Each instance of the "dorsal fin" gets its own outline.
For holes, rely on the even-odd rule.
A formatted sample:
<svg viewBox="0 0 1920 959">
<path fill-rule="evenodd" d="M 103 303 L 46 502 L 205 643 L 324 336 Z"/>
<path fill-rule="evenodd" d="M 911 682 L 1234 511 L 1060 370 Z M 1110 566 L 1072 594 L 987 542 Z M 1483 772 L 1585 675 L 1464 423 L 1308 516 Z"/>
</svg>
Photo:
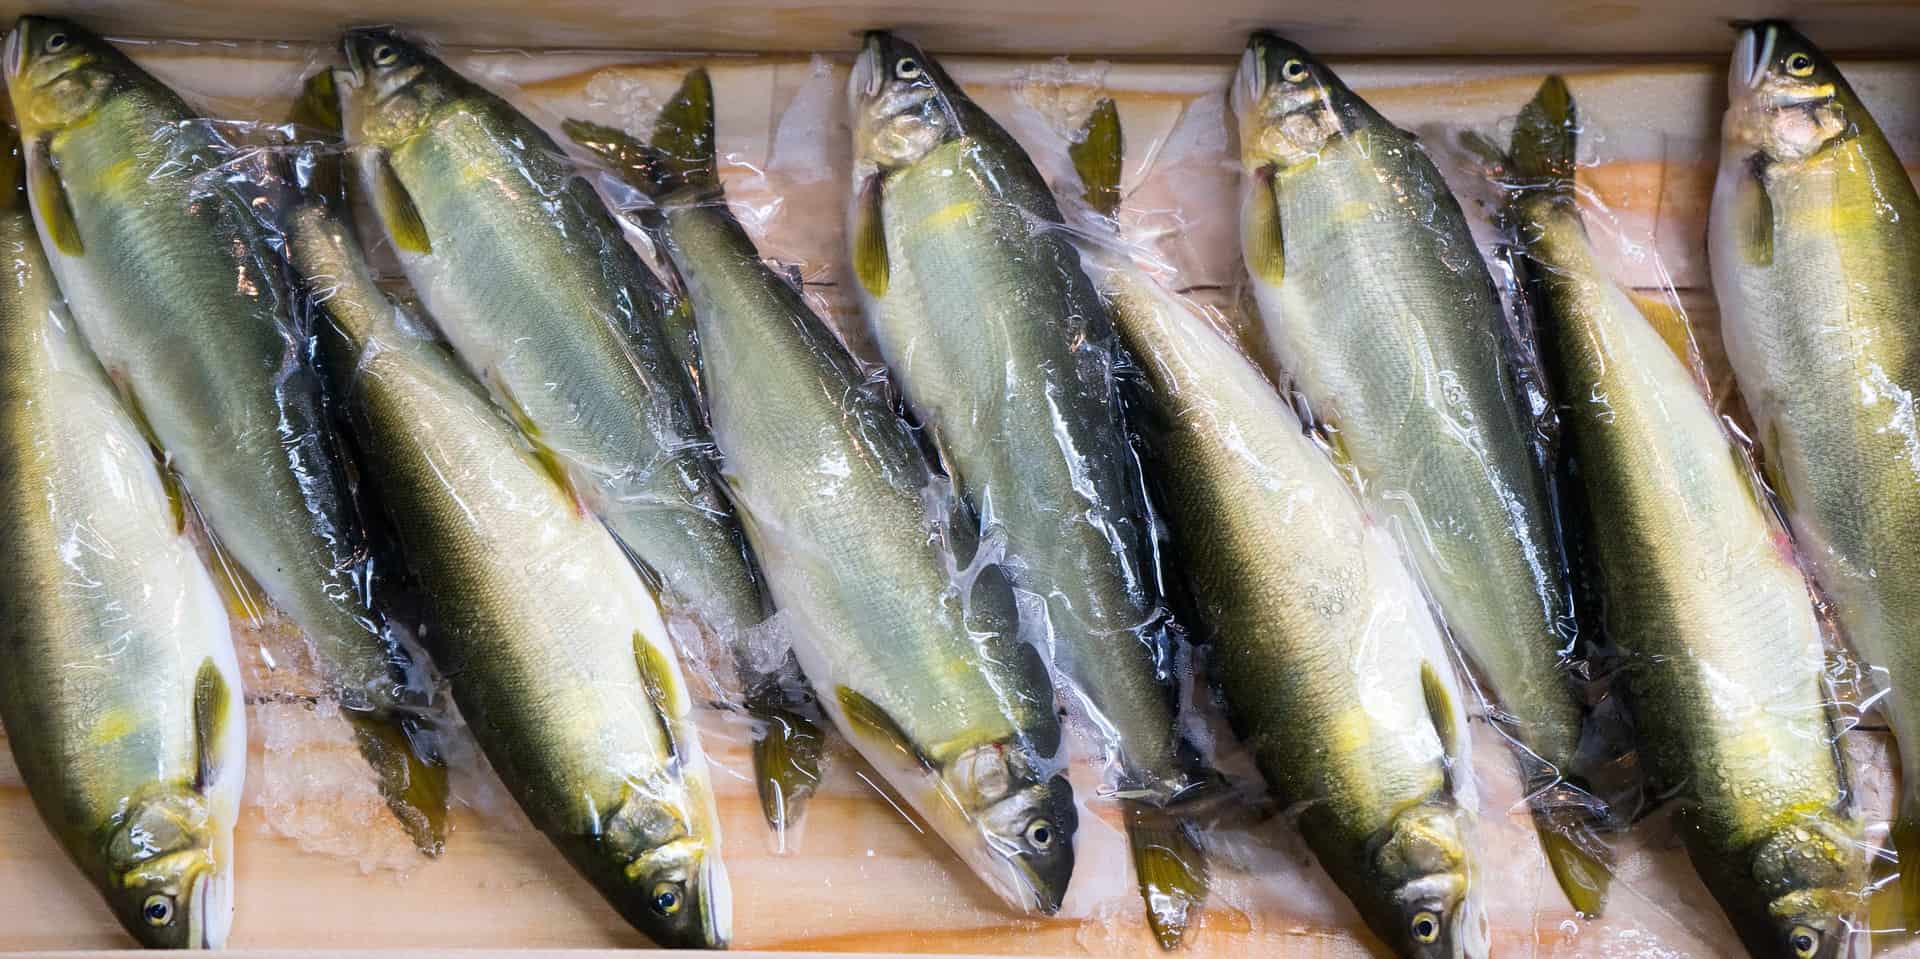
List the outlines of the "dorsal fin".
<svg viewBox="0 0 1920 959">
<path fill-rule="evenodd" d="M 1080 131 L 1079 138 L 1069 146 L 1069 154 L 1083 186 L 1083 197 L 1093 209 L 1102 215 L 1111 218 L 1117 213 L 1121 197 L 1121 181 L 1124 153 L 1124 138 L 1116 104 L 1111 98 L 1101 98 Z"/>
</svg>

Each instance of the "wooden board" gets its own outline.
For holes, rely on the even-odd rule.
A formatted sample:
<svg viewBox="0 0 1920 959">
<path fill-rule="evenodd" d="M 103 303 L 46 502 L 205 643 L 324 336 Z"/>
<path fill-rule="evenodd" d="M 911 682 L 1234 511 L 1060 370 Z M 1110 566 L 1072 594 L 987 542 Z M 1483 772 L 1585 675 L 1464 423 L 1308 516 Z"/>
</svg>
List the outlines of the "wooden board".
<svg viewBox="0 0 1920 959">
<path fill-rule="evenodd" d="M 454 833 L 443 860 L 420 861 L 390 824 L 339 722 L 316 703 L 297 639 L 272 622 L 236 634 L 247 672 L 254 752 L 241 834 L 236 947 L 338 950 L 628 947 L 644 945 L 525 822 L 481 762 L 469 755 L 456 765 Z M 941 845 L 872 786 L 873 775 L 841 747 L 802 830 L 782 852 L 761 822 L 748 780 L 744 732 L 724 714 L 704 714 L 705 744 L 717 764 L 728 867 L 735 887 L 736 944 L 745 949 L 1128 955 L 1153 954 L 1111 803 L 1094 801 L 1066 916 L 1048 920 L 1011 918 Z M 624 125 L 647 117 L 695 61 L 713 70 L 728 191 L 768 256 L 799 264 L 819 305 L 857 336 L 840 284 L 847 133 L 841 100 L 845 61 L 790 57 L 639 57 L 620 54 L 524 55 L 491 53 L 455 58 L 547 120 L 575 114 Z M 1346 77 L 1397 123 L 1423 131 L 1438 156 L 1457 159 L 1449 138 L 1465 126 L 1490 129 L 1525 101 L 1547 68 L 1566 68 L 1599 142 L 1583 177 L 1624 236 L 1657 253 L 1711 342 L 1713 313 L 1701 249 L 1722 66 L 1702 61 L 1621 64 L 1360 61 L 1341 65 Z M 1226 62 L 1150 63 L 953 58 L 949 67 L 1026 142 L 1045 170 L 1060 170 L 1061 135 L 1098 90 L 1118 97 L 1133 148 L 1126 178 L 1132 230 L 1155 241 L 1193 293 L 1230 306 L 1240 270 L 1235 242 L 1236 178 L 1222 111 Z M 1624 845 L 1610 916 L 1598 922 L 1576 919 L 1559 896 L 1539 854 L 1504 749 L 1483 721 L 1472 724 L 1484 803 L 1481 841 L 1496 955 L 1503 957 L 1735 956 L 1730 931 L 1659 816 L 1638 827 Z M 1374 955 L 1354 916 L 1283 821 L 1260 821 L 1221 832 L 1216 891 L 1190 952 L 1194 957 L 1357 957 Z M 117 948 L 126 941 L 38 823 L 9 759 L 0 762 L 0 949 Z M 225 116 L 279 117 L 297 78 L 325 52 L 289 45 L 192 46 L 155 44 L 135 54 Z M 1893 63 L 1850 64 L 1857 86 L 1906 148 L 1920 131 L 1920 69 Z M 1848 735 L 1870 816 L 1884 819 L 1888 792 L 1885 732 L 1865 727 Z M 1621 255 L 1618 268 L 1640 286 L 1659 280 L 1653 256 Z M 1472 209 L 1472 172 L 1450 169 Z M 1082 763 L 1074 777 L 1085 795 L 1098 777 Z M 1225 763 L 1243 762 L 1222 739 Z"/>
<path fill-rule="evenodd" d="M 1908 52 L 1914 48 L 1920 7 L 1894 0 L 1459 0 L 1449 3 L 1390 0 L 1278 5 L 1262 0 L 1206 0 L 1178 5 L 1145 0 L 964 0 L 759 0 L 755 2 L 696 0 L 559 0 L 534 7 L 511 0 L 424 0 L 399 6 L 384 0 L 250 0 L 69 0 L 58 7 L 128 35 L 324 40 L 344 26 L 397 22 L 459 43 L 550 48 L 847 51 L 868 28 L 905 29 L 943 51 L 1051 56 L 1061 53 L 1149 56 L 1235 55 L 1252 28 L 1282 29 L 1297 41 L 1330 53 L 1447 56 L 1716 54 L 1731 43 L 1729 21 L 1792 16 L 1835 52 Z M 26 0 L 3 0 L 0 15 L 45 12 L 46 7 Z"/>
</svg>

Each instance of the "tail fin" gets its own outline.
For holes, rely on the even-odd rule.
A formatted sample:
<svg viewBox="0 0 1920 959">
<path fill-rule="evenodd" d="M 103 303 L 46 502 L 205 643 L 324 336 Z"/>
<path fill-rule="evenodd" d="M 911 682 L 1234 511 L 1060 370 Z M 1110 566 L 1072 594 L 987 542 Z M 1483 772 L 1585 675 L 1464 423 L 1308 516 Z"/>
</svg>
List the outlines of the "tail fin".
<svg viewBox="0 0 1920 959">
<path fill-rule="evenodd" d="M 1555 195 L 1572 199 L 1575 171 L 1575 149 L 1578 131 L 1577 110 L 1564 78 L 1551 74 L 1542 84 L 1535 96 L 1518 114 L 1512 138 L 1509 158 L 1513 167 L 1512 172 L 1519 185 L 1527 188 L 1548 190 Z"/>
<path fill-rule="evenodd" d="M 305 78 L 301 93 L 288 117 L 290 123 L 334 139 L 343 138 L 343 121 L 334 69 L 328 66 Z M 316 150 L 296 164 L 296 178 L 300 186 L 339 206 L 343 205 L 345 188 L 342 155 L 335 150 Z"/>
<path fill-rule="evenodd" d="M 1182 946 L 1194 917 L 1206 898 L 1209 882 L 1206 858 L 1191 834 L 1189 824 L 1165 809 L 1142 802 L 1126 801 L 1123 809 L 1139 887 L 1145 903 L 1147 918 L 1162 949 L 1172 951 Z"/>
<path fill-rule="evenodd" d="M 425 719 L 394 714 L 349 712 L 360 752 L 377 773 L 381 795 L 422 853 L 436 857 L 443 851 L 447 832 L 448 787 L 446 767 L 439 744 L 440 731 Z"/>
<path fill-rule="evenodd" d="M 1589 918 L 1601 916 L 1605 906 L 1611 878 L 1611 871 L 1604 844 L 1588 825 L 1548 813 L 1535 812 L 1535 823 L 1541 845 L 1556 880 L 1569 901 L 1578 912 Z"/>
<path fill-rule="evenodd" d="M 797 824 L 807 801 L 818 787 L 824 738 L 820 729 L 813 721 L 774 701 L 749 702 L 746 709 L 758 723 L 753 744 L 753 764 L 763 815 L 783 842 L 787 831 Z"/>
<path fill-rule="evenodd" d="M 1120 185 L 1124 154 L 1124 137 L 1115 102 L 1110 98 L 1101 98 L 1081 130 L 1079 139 L 1069 147 L 1069 153 L 1084 188 L 1083 197 L 1096 212 L 1111 219 L 1117 212 L 1121 198 Z"/>
<path fill-rule="evenodd" d="M 718 184 L 715 154 L 713 95 L 711 80 L 704 67 L 689 71 L 679 90 L 659 114 L 650 144 L 643 144 L 619 130 L 580 120 L 564 120 L 563 129 L 571 139 L 603 160 L 628 184 L 654 199 L 688 188 L 712 188 Z"/>
<path fill-rule="evenodd" d="M 1898 867 L 1901 910 L 1905 927 L 1911 930 L 1920 924 L 1920 799 L 1909 789 L 1898 814 L 1891 826 L 1889 838 L 1894 848 Z"/>
</svg>

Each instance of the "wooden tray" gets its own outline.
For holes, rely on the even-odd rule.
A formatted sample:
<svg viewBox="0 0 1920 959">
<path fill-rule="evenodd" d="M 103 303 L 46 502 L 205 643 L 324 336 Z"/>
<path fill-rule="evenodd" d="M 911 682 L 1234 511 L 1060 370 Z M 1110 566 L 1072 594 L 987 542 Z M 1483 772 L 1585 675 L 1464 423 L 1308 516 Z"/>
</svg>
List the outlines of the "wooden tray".
<svg viewBox="0 0 1920 959">
<path fill-rule="evenodd" d="M 246 667 L 254 752 L 239 844 L 238 913 L 232 945 L 287 956 L 338 956 L 343 949 L 547 949 L 645 946 L 517 813 L 484 765 L 472 760 L 456 768 L 454 831 L 443 859 L 421 861 L 388 821 L 340 723 L 315 706 L 299 643 L 280 622 L 266 622 L 235 634 Z M 801 832 L 781 851 L 761 820 L 749 781 L 742 729 L 724 715 L 705 715 L 706 745 L 716 762 L 728 868 L 734 884 L 736 945 L 744 950 L 1153 955 L 1110 803 L 1084 829 L 1069 917 L 1041 921 L 1010 917 L 938 841 L 888 802 L 852 753 L 839 746 Z M 1642 240 L 1659 258 L 1622 256 L 1617 267 L 1637 285 L 1657 286 L 1661 264 L 1690 307 L 1710 360 L 1719 356 L 1703 246 L 1724 65 L 1714 61 L 1350 61 L 1336 64 L 1349 81 L 1399 125 L 1422 131 L 1438 155 L 1460 127 L 1493 128 L 1527 99 L 1545 71 L 1564 70 L 1600 144 L 1583 178 L 1623 236 Z M 841 292 L 846 136 L 841 99 L 845 58 L 462 53 L 456 59 L 545 117 L 582 114 L 615 124 L 649 114 L 696 61 L 713 70 L 729 191 L 770 257 L 800 264 L 817 301 L 857 340 L 859 330 Z M 1119 99 L 1131 149 L 1126 180 L 1139 234 L 1157 237 L 1193 295 L 1231 307 L 1238 278 L 1236 173 L 1219 107 L 1232 62 L 1224 57 L 1176 62 L 947 58 L 949 68 L 1026 141 L 1045 169 L 1060 168 L 1059 122 L 1099 89 Z M 1473 723 L 1484 808 L 1481 837 L 1497 957 L 1737 955 L 1730 931 L 1659 816 L 1639 826 L 1625 844 L 1608 918 L 1591 923 L 1572 916 L 1539 855 L 1503 743 L 1480 721 Z M 1199 957 L 1373 956 L 1351 907 L 1332 889 L 1285 822 L 1275 820 L 1236 834 L 1216 862 L 1216 892 L 1188 954 Z M 8 756 L 0 756 L 0 950 L 113 949 L 130 944 L 39 823 Z M 145 63 L 227 116 L 277 117 L 297 78 L 327 52 L 302 46 L 151 44 L 133 51 Z M 1920 154 L 1920 67 L 1862 60 L 1847 73 L 1910 160 Z M 1882 822 L 1888 809 L 1884 731 L 1870 725 L 1848 733 L 1870 817 Z M 112 22 L 188 33 L 204 13 L 198 6 L 118 4 Z M 240 34 L 286 12 L 299 31 L 312 32 L 293 4 L 235 13 Z M 481 23 L 503 22 L 505 5 L 473 4 Z M 782 123 L 817 108 L 821 123 Z M 1085 794 L 1096 778 L 1084 768 L 1075 775 Z M 1920 954 L 1892 943 L 1880 955 Z"/>
</svg>

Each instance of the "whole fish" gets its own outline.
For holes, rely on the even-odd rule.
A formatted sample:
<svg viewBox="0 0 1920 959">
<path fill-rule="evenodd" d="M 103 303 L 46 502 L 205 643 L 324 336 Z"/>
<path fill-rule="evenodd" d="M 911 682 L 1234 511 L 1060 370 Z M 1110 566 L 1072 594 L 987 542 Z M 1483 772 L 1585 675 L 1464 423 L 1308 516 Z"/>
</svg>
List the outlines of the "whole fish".
<svg viewBox="0 0 1920 959">
<path fill-rule="evenodd" d="M 1605 628 L 1627 657 L 1626 678 L 1644 759 L 1657 785 L 1673 796 L 1680 833 L 1698 871 L 1754 956 L 1802 959 L 1851 955 L 1852 922 L 1869 880 L 1861 825 L 1852 813 L 1827 704 L 1822 636 L 1806 583 L 1743 455 L 1731 444 L 1691 365 L 1684 319 L 1657 304 L 1640 304 L 1606 274 L 1577 207 L 1573 183 L 1577 117 L 1565 83 L 1552 76 L 1517 121 L 1511 148 L 1515 192 L 1508 213 L 1527 262 L 1530 289 L 1541 302 L 1543 340 L 1589 509 L 1589 526 L 1606 594 Z"/>
<path fill-rule="evenodd" d="M 1178 733 L 1171 682 L 1172 646 L 1150 551 L 1150 519 L 1139 470 L 1127 441 L 1113 373 L 1119 354 L 1104 307 L 1063 230 L 1056 200 L 1022 148 L 922 51 L 892 35 L 871 33 L 849 79 L 856 157 L 852 259 L 879 346 L 918 422 L 930 431 L 951 476 L 979 513 L 988 538 L 1001 541 L 1014 587 L 1029 596 L 1045 641 L 1116 761 L 1115 787 L 1144 811 L 1157 811 L 1200 783 Z M 1197 898 L 1205 891 L 1199 853 L 1157 825 L 1152 836 L 1134 832 L 1135 849 L 1166 843 L 1182 850 L 1165 873 L 1140 876 L 1151 919 L 1159 923 L 1155 897 Z M 1178 931 L 1158 928 L 1165 945 L 1179 940 Z"/>
<path fill-rule="evenodd" d="M 617 221 L 549 135 L 514 107 L 388 30 L 358 30 L 343 40 L 355 79 L 344 100 L 346 124 L 365 192 L 423 304 L 461 360 L 543 453 L 567 466 L 566 476 L 578 494 L 664 584 L 670 598 L 728 644 L 742 689 L 736 691 L 775 735 L 761 738 L 755 753 L 770 821 L 784 823 L 817 782 L 817 733 L 794 709 L 802 681 L 793 663 L 759 664 L 746 631 L 766 617 L 761 585 L 712 461 L 712 445 L 688 376 L 663 325 L 673 307 L 663 287 L 626 240 Z"/>
<path fill-rule="evenodd" d="M 1280 804 L 1299 811 L 1299 826 L 1309 845 L 1376 934 L 1401 956 L 1486 956 L 1486 926 L 1473 868 L 1471 795 L 1450 781 L 1450 771 L 1470 769 L 1463 700 L 1454 687 L 1445 638 L 1390 532 L 1373 524 L 1327 453 L 1305 434 L 1293 409 L 1249 359 L 1190 302 L 1170 292 L 1128 254 L 1122 243 L 1087 259 L 1124 340 L 1141 367 L 1150 394 L 1134 406 L 1154 486 L 1168 511 L 1176 560 L 1185 572 L 1229 716 Z M 1123 142 L 1116 109 L 1105 100 L 1075 148 L 1077 168 L 1101 218 L 1092 229 L 1112 231 Z"/>
<path fill-rule="evenodd" d="M 1584 914 L 1598 914 L 1605 902 L 1604 850 L 1592 832 L 1580 751 L 1584 706 L 1568 671 L 1573 612 L 1546 488 L 1527 441 L 1532 429 L 1504 360 L 1504 310 L 1457 201 L 1414 137 L 1390 124 L 1311 54 L 1276 36 L 1253 36 L 1232 90 L 1244 167 L 1243 248 L 1269 344 L 1345 462 L 1355 472 L 1373 509 L 1397 524 L 1427 589 L 1499 707 L 1498 728 L 1515 742 L 1545 852 L 1569 900 Z"/>
<path fill-rule="evenodd" d="M 317 199 L 299 206 L 285 221 L 290 258 L 312 290 L 325 362 L 355 430 L 364 466 L 430 604 L 429 648 L 450 681 L 455 701 L 492 767 L 532 821 L 629 922 L 663 946 L 723 948 L 730 937 L 731 910 L 711 781 L 691 715 L 691 698 L 653 591 L 602 523 L 582 511 L 553 463 L 536 455 L 452 356 L 377 287 L 342 209 Z"/>
<path fill-rule="evenodd" d="M 643 219 L 674 267 L 693 307 L 705 387 L 727 481 L 776 602 L 794 620 L 795 652 L 831 717 L 862 753 L 984 880 L 1016 908 L 1050 914 L 1058 910 L 1073 869 L 1076 814 L 1071 788 L 1055 758 L 1062 740 L 1050 675 L 1038 651 L 1019 638 L 1012 592 L 996 566 L 974 564 L 975 522 L 929 465 L 909 425 L 898 416 L 883 382 L 869 377 L 791 283 L 768 267 L 726 204 L 714 159 L 713 87 L 705 70 L 695 70 L 661 113 L 648 146 L 610 129 L 570 121 L 566 129 L 654 202 Z"/>
<path fill-rule="evenodd" d="M 292 316 L 284 266 L 264 225 L 215 170 L 237 151 L 169 89 L 104 40 L 63 19 L 23 17 L 7 39 L 8 88 L 21 126 L 34 216 L 78 327 L 142 425 L 178 472 L 219 544 L 305 632 L 317 665 L 345 710 L 391 808 L 422 850 L 436 854 L 444 841 L 445 779 L 434 728 L 426 716 L 431 687 L 371 597 L 364 540 L 303 333 Z"/>
<path fill-rule="evenodd" d="M 10 579 L 0 599 L 0 713 L 20 775 L 47 825 L 132 936 L 148 947 L 220 947 L 226 939 L 233 915 L 234 830 L 245 772 L 246 742 L 237 664 L 221 597 L 185 532 L 184 504 L 68 315 L 41 249 L 19 180 L 17 144 L 9 142 L 0 217 L 0 250 L 7 284 L 0 292 L 0 552 Z"/>
<path fill-rule="evenodd" d="M 1768 476 L 1785 509 L 1798 546 L 1853 648 L 1885 677 L 1886 693 L 1879 701 L 1899 746 L 1903 785 L 1891 839 L 1902 862 L 1900 885 L 1907 928 L 1920 924 L 1920 650 L 1920 473 L 1913 395 L 1920 384 L 1920 197 L 1885 136 L 1831 60 L 1788 25 L 1767 22 L 1741 30 L 1729 74 L 1721 163 L 1710 215 L 1709 250 L 1727 352 L 1757 431 Z"/>
</svg>

